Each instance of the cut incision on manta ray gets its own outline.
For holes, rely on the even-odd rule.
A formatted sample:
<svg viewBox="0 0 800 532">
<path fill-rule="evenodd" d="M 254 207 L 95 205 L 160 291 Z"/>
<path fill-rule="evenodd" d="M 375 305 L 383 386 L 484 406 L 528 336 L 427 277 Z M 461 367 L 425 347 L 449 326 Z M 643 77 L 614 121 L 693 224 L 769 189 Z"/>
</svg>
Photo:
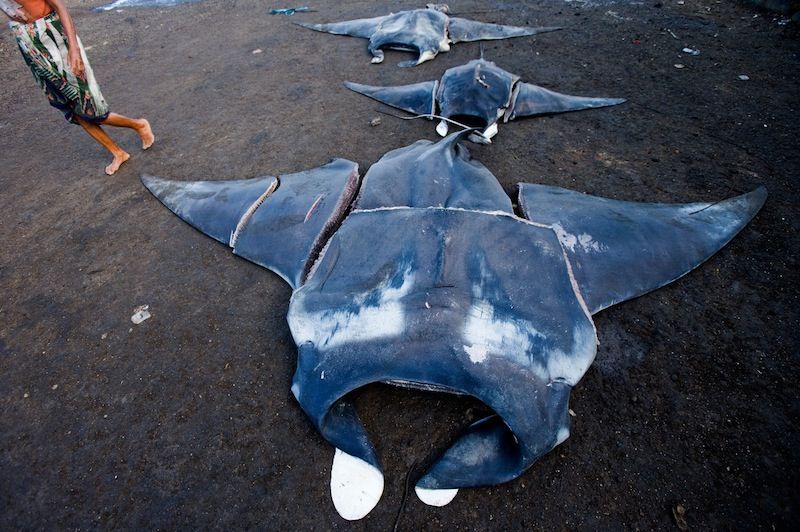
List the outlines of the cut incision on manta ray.
<svg viewBox="0 0 800 532">
<path fill-rule="evenodd" d="M 572 96 L 552 91 L 539 86 L 520 81 L 520 77 L 496 66 L 494 62 L 478 59 L 463 65 L 446 70 L 440 80 L 423 82 L 407 85 L 385 87 L 364 85 L 347 81 L 345 85 L 352 90 L 388 105 L 421 116 L 442 118 L 436 129 L 441 136 L 446 136 L 449 128 L 448 120 L 475 127 L 481 130 L 469 136 L 471 141 L 486 144 L 497 134 L 499 121 L 506 122 L 522 117 L 551 114 L 617 105 L 627 100 L 619 98 L 601 98 Z"/>
<path fill-rule="evenodd" d="M 415 66 L 432 59 L 440 52 L 448 52 L 451 44 L 485 40 L 494 40 L 533 35 L 563 29 L 558 27 L 522 27 L 484 23 L 447 15 L 448 9 L 444 4 L 429 4 L 427 8 L 405 11 L 383 16 L 323 24 L 297 23 L 301 26 L 317 31 L 369 39 L 368 51 L 373 55 L 372 63 L 381 63 L 384 59 L 384 49 L 391 49 L 415 52 L 419 54 L 417 59 L 398 63 L 402 67 Z"/>
<path fill-rule="evenodd" d="M 511 200 L 493 175 L 459 143 L 469 132 L 464 130 L 435 143 L 425 140 L 386 153 L 361 179 L 356 164 L 339 158 L 321 167 L 289 175 L 233 181 L 181 182 L 143 176 L 144 185 L 166 206 L 198 230 L 232 247 L 234 253 L 278 273 L 293 288 L 287 320 L 299 353 L 291 391 L 322 436 L 335 447 L 330 486 L 334 506 L 345 519 L 361 519 L 380 501 L 384 483 L 380 462 L 348 394 L 372 382 L 471 395 L 489 406 L 495 413 L 471 425 L 416 483 L 416 493 L 424 503 L 440 506 L 448 503 L 461 488 L 510 482 L 569 436 L 569 395 L 595 358 L 597 339 L 592 315 L 610 306 L 654 290 L 686 274 L 728 243 L 760 209 L 767 195 L 763 188 L 717 203 L 653 204 L 610 200 L 551 186 L 520 184 L 517 203 L 523 216 L 515 215 Z"/>
</svg>

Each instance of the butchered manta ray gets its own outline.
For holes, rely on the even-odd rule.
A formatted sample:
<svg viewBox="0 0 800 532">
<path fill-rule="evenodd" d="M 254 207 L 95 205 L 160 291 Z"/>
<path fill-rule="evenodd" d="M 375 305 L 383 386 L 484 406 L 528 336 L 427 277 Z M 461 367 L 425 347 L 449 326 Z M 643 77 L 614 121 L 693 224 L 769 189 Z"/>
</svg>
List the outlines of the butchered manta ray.
<svg viewBox="0 0 800 532">
<path fill-rule="evenodd" d="M 475 396 L 495 412 L 471 425 L 416 483 L 416 493 L 424 503 L 440 506 L 449 503 L 460 488 L 499 484 L 516 478 L 569 435 L 568 395 L 594 360 L 598 343 L 592 314 L 658 288 L 688 273 L 731 240 L 759 210 L 767 196 L 764 188 L 717 203 L 647 204 L 601 198 L 551 186 L 521 183 L 518 188 L 519 217 L 496 178 L 459 143 L 469 132 L 458 132 L 436 143 L 423 140 L 385 154 L 361 179 L 356 163 L 342 159 L 297 174 L 241 180 L 180 182 L 143 175 L 144 185 L 164 204 L 193 227 L 233 248 L 234 253 L 278 273 L 293 289 L 287 320 L 299 353 L 291 391 L 321 435 L 336 448 L 331 469 L 330 491 L 337 511 L 346 519 L 361 519 L 380 501 L 384 483 L 380 462 L 347 394 L 372 382 Z"/>
<path fill-rule="evenodd" d="M 465 123 L 470 126 L 478 127 L 483 131 L 470 135 L 470 141 L 486 144 L 497 134 L 499 121 L 506 122 L 522 117 L 560 113 L 616 105 L 627 101 L 620 98 L 601 98 L 572 96 L 555 92 L 533 84 L 522 82 L 518 76 L 496 66 L 494 62 L 478 59 L 445 71 L 440 80 L 422 82 L 408 85 L 383 87 L 364 85 L 347 81 L 344 85 L 352 90 L 388 105 L 420 116 L 443 117 L 435 129 L 443 138 L 448 132 L 448 120 Z"/>
<path fill-rule="evenodd" d="M 494 40 L 533 35 L 563 29 L 558 27 L 522 27 L 484 23 L 446 15 L 449 10 L 445 4 L 429 4 L 426 8 L 394 13 L 390 15 L 323 24 L 296 23 L 301 26 L 317 31 L 369 39 L 368 51 L 373 55 L 372 63 L 381 63 L 384 59 L 384 49 L 418 52 L 418 59 L 401 62 L 399 66 L 404 67 L 415 66 L 432 59 L 440 52 L 448 52 L 451 44 L 485 40 Z"/>
</svg>

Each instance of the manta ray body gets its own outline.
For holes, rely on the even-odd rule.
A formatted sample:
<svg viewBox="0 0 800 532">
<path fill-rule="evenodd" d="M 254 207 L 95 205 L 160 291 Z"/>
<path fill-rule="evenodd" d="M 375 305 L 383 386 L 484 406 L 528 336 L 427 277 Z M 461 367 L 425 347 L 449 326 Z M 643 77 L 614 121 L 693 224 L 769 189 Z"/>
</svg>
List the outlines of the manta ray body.
<svg viewBox="0 0 800 532">
<path fill-rule="evenodd" d="M 557 27 L 521 27 L 484 23 L 448 16 L 446 6 L 438 5 L 430 5 L 426 8 L 400 12 L 389 15 L 324 24 L 297 23 L 298 25 L 317 31 L 369 39 L 368 51 L 373 55 L 372 63 L 381 63 L 384 59 L 384 49 L 392 49 L 415 52 L 419 54 L 417 59 L 401 62 L 400 67 L 415 66 L 432 59 L 440 52 L 448 52 L 451 44 L 483 40 L 493 40 L 532 35 L 562 29 Z"/>
<path fill-rule="evenodd" d="M 144 185 L 171 210 L 200 231 L 232 247 L 234 253 L 274 271 L 293 287 L 287 320 L 299 353 L 291 391 L 321 435 L 336 448 L 330 482 L 334 507 L 347 519 L 361 519 L 376 505 L 384 489 L 380 462 L 347 394 L 372 382 L 472 395 L 491 407 L 495 413 L 471 425 L 416 483 L 416 493 L 425 503 L 442 506 L 462 488 L 497 484 L 514 479 L 569 435 L 568 396 L 595 358 L 597 339 L 592 314 L 660 287 L 684 275 L 725 245 L 758 212 L 767 194 L 763 188 L 718 203 L 648 204 L 605 199 L 551 186 L 520 183 L 517 196 L 521 217 L 492 173 L 459 144 L 468 132 L 453 133 L 437 143 L 423 140 L 385 154 L 361 179 L 356 163 L 342 159 L 296 174 L 231 181 L 182 182 L 143 176 Z"/>
<path fill-rule="evenodd" d="M 345 85 L 354 91 L 396 108 L 418 115 L 443 117 L 435 129 L 442 137 L 448 134 L 448 120 L 462 122 L 470 126 L 478 127 L 483 131 L 470 135 L 470 141 L 487 144 L 497 133 L 499 121 L 507 122 L 521 117 L 560 113 L 616 105 L 626 101 L 619 98 L 599 98 L 572 96 L 555 92 L 539 86 L 520 81 L 520 77 L 496 66 L 493 62 L 479 59 L 446 71 L 440 80 L 417 83 L 408 85 L 383 87 L 364 85 L 347 81 Z"/>
<path fill-rule="evenodd" d="M 108 11 L 133 7 L 151 7 L 155 6 L 162 7 L 166 7 L 173 6 L 185 3 L 192 3 L 200 0 L 116 0 L 110 3 L 93 8 L 93 11 Z"/>
</svg>

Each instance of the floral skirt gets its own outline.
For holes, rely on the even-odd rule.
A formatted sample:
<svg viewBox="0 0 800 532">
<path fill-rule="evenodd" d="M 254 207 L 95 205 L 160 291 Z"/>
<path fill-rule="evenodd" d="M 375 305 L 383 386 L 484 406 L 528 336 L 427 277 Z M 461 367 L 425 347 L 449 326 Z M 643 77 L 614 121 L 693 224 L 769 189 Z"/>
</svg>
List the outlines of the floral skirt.
<svg viewBox="0 0 800 532">
<path fill-rule="evenodd" d="M 76 117 L 89 122 L 98 123 L 105 120 L 109 112 L 108 106 L 99 88 L 79 38 L 78 43 L 85 67 L 84 76 L 78 77 L 72 72 L 68 62 L 68 43 L 59 16 L 54 12 L 27 24 L 13 22 L 9 23 L 23 57 L 37 82 L 45 92 L 50 104 L 64 113 L 66 119 L 76 124 Z"/>
</svg>

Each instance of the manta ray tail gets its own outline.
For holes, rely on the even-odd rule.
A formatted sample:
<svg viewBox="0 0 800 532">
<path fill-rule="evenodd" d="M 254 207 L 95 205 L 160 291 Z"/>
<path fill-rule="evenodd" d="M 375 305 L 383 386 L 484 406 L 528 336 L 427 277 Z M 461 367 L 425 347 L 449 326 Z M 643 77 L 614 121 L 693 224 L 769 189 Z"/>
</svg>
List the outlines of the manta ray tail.
<svg viewBox="0 0 800 532">
<path fill-rule="evenodd" d="M 320 32 L 325 32 L 333 34 L 344 35 L 369 39 L 386 17 L 381 15 L 380 17 L 368 18 L 322 24 L 300 23 L 294 23 L 300 26 Z"/>
<path fill-rule="evenodd" d="M 515 37 L 526 36 L 555 31 L 564 29 L 560 27 L 522 27 L 484 23 L 456 17 L 449 17 L 448 30 L 450 39 L 453 43 L 464 42 L 469 42 L 483 40 L 495 40 Z"/>
<path fill-rule="evenodd" d="M 435 113 L 435 95 L 439 81 L 429 81 L 409 85 L 384 87 L 364 85 L 346 81 L 345 86 L 354 91 L 390 106 L 418 115 L 429 115 Z"/>
<path fill-rule="evenodd" d="M 558 113 L 617 105 L 625 102 L 625 99 L 617 98 L 601 98 L 572 96 L 552 91 L 539 86 L 527 83 L 520 83 L 516 90 L 506 120 L 512 120 L 518 117 Z"/>
<path fill-rule="evenodd" d="M 150 176 L 142 176 L 143 184 L 166 206 L 186 222 L 207 235 L 233 248 L 234 253 L 273 271 L 295 288 L 301 285 L 324 243 L 341 221 L 352 203 L 360 181 L 357 164 L 340 158 L 321 167 L 279 177 L 260 177 L 244 180 L 222 181 L 173 181 Z"/>
<path fill-rule="evenodd" d="M 557 187 L 529 184 L 519 184 L 519 203 L 526 218 L 553 227 L 573 266 L 574 276 L 590 313 L 595 313 L 617 303 L 639 296 L 674 281 L 699 265 L 724 246 L 755 216 L 766 200 L 767 192 L 763 186 L 748 193 L 715 203 L 669 204 L 627 202 L 596 197 Z"/>
</svg>

